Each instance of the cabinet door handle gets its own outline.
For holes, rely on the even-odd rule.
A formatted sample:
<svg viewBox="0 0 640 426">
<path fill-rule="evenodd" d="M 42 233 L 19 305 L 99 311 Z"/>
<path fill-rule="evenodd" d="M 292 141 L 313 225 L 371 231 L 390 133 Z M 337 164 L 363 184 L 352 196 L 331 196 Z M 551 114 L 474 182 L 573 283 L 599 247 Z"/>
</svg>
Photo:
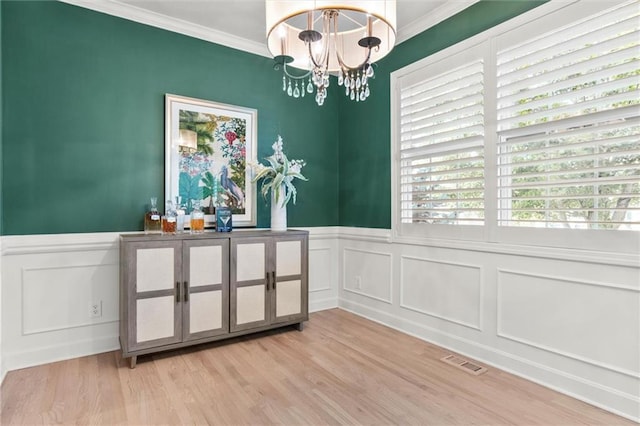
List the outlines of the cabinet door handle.
<svg viewBox="0 0 640 426">
<path fill-rule="evenodd" d="M 186 281 L 185 280 L 183 284 L 184 286 L 184 301 L 186 304 L 189 300 L 189 291 L 188 282 Z"/>
<path fill-rule="evenodd" d="M 181 291 L 180 285 L 180 281 L 176 282 L 176 303 L 179 303 L 180 301 L 180 289 Z"/>
<path fill-rule="evenodd" d="M 276 274 L 275 270 L 273 271 L 272 272 L 272 290 L 275 290 L 276 288 Z"/>
<path fill-rule="evenodd" d="M 266 275 L 265 280 L 266 278 L 266 291 L 269 291 L 270 289 L 270 274 L 271 273 L 267 272 L 264 274 Z"/>
</svg>

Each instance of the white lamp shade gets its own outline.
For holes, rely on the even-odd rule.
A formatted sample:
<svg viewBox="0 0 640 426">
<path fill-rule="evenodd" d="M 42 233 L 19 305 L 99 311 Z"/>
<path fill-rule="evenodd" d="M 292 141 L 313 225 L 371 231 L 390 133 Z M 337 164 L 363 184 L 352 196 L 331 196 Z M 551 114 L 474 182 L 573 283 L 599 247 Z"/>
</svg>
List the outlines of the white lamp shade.
<svg viewBox="0 0 640 426">
<path fill-rule="evenodd" d="M 194 131 L 186 129 L 180 129 L 179 134 L 179 146 L 188 148 L 193 150 L 197 149 L 197 133 Z"/>
<path fill-rule="evenodd" d="M 290 21 L 295 17 L 313 10 L 322 10 L 333 9 L 362 15 L 362 25 L 358 28 L 353 29 L 353 24 L 345 17 L 341 17 L 344 22 L 351 25 L 351 29 L 341 30 L 339 25 L 338 48 L 347 66 L 354 68 L 358 66 L 366 59 L 367 49 L 358 45 L 358 41 L 364 37 L 368 36 L 366 24 L 366 16 L 370 15 L 373 19 L 372 26 L 372 35 L 382 40 L 380 46 L 371 50 L 371 57 L 370 62 L 375 62 L 387 55 L 395 45 L 396 9 L 396 0 L 355 1 L 305 0 L 300 1 L 284 0 L 266 0 L 266 22 L 268 47 L 273 56 L 288 55 L 295 59 L 290 65 L 302 69 L 309 69 L 314 68 L 308 58 L 308 48 L 298 36 L 301 31 L 306 30 L 306 19 L 304 19 L 305 27 L 296 26 Z M 329 58 L 329 71 L 338 71 L 340 68 L 334 51 Z M 328 40 L 323 39 L 315 44 L 330 42 L 333 50 L 334 37 L 333 33 Z"/>
</svg>

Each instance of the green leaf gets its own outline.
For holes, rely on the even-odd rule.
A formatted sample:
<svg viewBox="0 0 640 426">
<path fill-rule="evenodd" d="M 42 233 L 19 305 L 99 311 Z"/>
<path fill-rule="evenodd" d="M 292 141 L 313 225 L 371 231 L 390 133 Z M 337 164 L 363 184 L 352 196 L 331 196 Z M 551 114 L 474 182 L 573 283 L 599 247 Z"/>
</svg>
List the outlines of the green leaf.
<svg viewBox="0 0 640 426">
<path fill-rule="evenodd" d="M 192 199 L 202 200 L 202 189 L 199 185 L 200 180 L 200 176 L 191 176 L 187 173 L 181 172 L 179 176 L 179 194 L 189 206 Z"/>
</svg>

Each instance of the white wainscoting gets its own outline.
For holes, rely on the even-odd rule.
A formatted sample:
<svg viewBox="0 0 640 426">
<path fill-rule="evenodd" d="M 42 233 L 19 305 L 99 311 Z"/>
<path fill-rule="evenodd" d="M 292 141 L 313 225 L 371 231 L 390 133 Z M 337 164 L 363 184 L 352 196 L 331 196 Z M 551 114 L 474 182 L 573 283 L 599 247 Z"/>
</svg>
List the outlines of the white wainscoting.
<svg viewBox="0 0 640 426">
<path fill-rule="evenodd" d="M 590 252 L 565 250 L 546 251 L 542 248 L 493 246 L 485 243 L 469 247 L 458 242 L 391 242 L 391 231 L 341 227 L 339 248 L 343 263 L 339 299 L 340 307 L 496 367 L 503 369 L 636 421 L 640 420 L 640 257 L 631 255 L 595 256 Z M 361 291 L 354 291 L 353 287 L 356 274 L 362 277 Z"/>
<path fill-rule="evenodd" d="M 471 246 L 457 242 L 392 242 L 390 230 L 328 227 L 310 228 L 309 267 L 310 311 L 339 307 L 586 401 L 636 421 L 640 419 L 640 263 L 637 255 L 598 255 L 589 252 L 482 244 Z M 1 237 L 2 250 L 0 364 L 4 371 L 118 349 L 118 233 Z M 88 303 L 102 301 L 102 317 L 90 318 Z"/>
<path fill-rule="evenodd" d="M 92 234 L 37 235 L 29 236 L 7 236 L 1 238 L 2 291 L 1 318 L 1 346 L 0 360 L 3 376 L 6 371 L 118 349 L 119 253 L 118 233 L 98 233 Z M 338 307 L 338 228 L 310 228 L 309 257 L 309 311 Z M 89 314 L 92 302 L 100 305 L 101 315 L 95 318 Z"/>
</svg>

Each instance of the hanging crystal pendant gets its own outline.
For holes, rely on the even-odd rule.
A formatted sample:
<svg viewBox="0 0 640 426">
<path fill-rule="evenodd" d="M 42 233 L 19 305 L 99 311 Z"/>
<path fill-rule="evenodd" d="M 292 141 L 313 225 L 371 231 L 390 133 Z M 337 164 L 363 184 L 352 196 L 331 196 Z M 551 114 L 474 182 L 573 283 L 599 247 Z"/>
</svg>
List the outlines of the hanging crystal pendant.
<svg viewBox="0 0 640 426">
<path fill-rule="evenodd" d="M 300 91 L 298 86 L 298 82 L 296 82 L 295 85 L 295 87 L 293 91 L 293 97 L 295 98 L 299 98 L 300 94 Z"/>
<path fill-rule="evenodd" d="M 349 94 L 350 90 L 349 85 L 345 84 L 345 95 L 348 96 L 349 96 Z"/>
<path fill-rule="evenodd" d="M 365 91 L 365 95 L 367 98 L 370 94 L 369 86 L 367 84 Z"/>
<path fill-rule="evenodd" d="M 356 84 L 355 82 L 356 89 L 360 89 L 361 85 L 361 80 L 358 74 L 358 77 L 356 79 Z"/>
<path fill-rule="evenodd" d="M 341 86 L 343 85 L 344 81 L 344 77 L 342 71 L 340 71 L 338 77 L 338 85 Z"/>
<path fill-rule="evenodd" d="M 283 86 L 283 91 L 286 91 L 287 87 L 286 82 L 286 78 L 283 74 L 282 80 Z"/>
<path fill-rule="evenodd" d="M 300 93 L 301 97 L 304 97 L 306 92 L 304 85 L 304 82 L 301 82 L 301 88 Z"/>
<path fill-rule="evenodd" d="M 366 73 L 367 72 L 363 72 L 362 78 L 361 79 L 362 85 L 366 85 L 368 80 Z"/>
<path fill-rule="evenodd" d="M 360 93 L 360 100 L 363 101 L 366 99 L 366 96 L 364 91 L 363 91 L 361 92 Z"/>
<path fill-rule="evenodd" d="M 311 76 L 308 81 L 307 90 L 307 92 L 311 94 L 312 92 L 313 94 L 313 87 L 311 79 Z"/>
<path fill-rule="evenodd" d="M 292 96 L 293 91 L 292 89 L 291 82 L 289 79 L 287 90 L 287 94 L 290 96 Z"/>
<path fill-rule="evenodd" d="M 370 78 L 374 76 L 374 72 L 373 68 L 369 63 L 367 69 L 366 73 L 367 77 L 369 77 Z"/>
<path fill-rule="evenodd" d="M 350 95 L 350 99 L 353 101 L 355 98 L 355 91 L 353 90 L 351 90 Z"/>
</svg>

